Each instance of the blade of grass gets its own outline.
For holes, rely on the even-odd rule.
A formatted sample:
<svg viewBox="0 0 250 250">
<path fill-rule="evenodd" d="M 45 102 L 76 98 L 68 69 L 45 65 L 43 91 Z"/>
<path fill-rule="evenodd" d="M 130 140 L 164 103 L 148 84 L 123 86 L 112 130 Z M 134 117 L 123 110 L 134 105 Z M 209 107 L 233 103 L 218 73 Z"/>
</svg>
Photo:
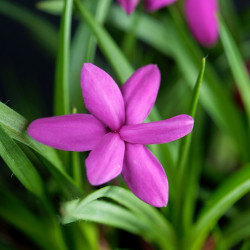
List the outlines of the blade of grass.
<svg viewBox="0 0 250 250">
<path fill-rule="evenodd" d="M 95 53 L 97 46 L 97 42 L 95 37 L 92 33 L 89 27 L 86 22 L 80 22 L 78 26 L 74 37 L 73 37 L 71 49 L 70 82 L 70 99 L 75 102 L 71 104 L 79 111 L 83 111 L 83 103 L 82 92 L 80 86 L 80 74 L 82 66 L 84 62 L 94 62 Z M 94 11 L 92 11 L 96 21 L 101 24 L 103 24 L 106 18 L 110 4 L 111 0 L 99 0 L 94 2 L 91 2 L 90 9 Z"/>
<path fill-rule="evenodd" d="M 55 114 L 59 115 L 70 114 L 69 86 L 69 69 L 70 61 L 69 63 L 70 54 L 70 50 L 71 28 L 72 12 L 73 4 L 73 0 L 65 0 L 64 8 L 61 20 L 59 35 L 59 43 L 58 48 L 56 68 L 55 85 L 55 96 L 54 100 Z"/>
<path fill-rule="evenodd" d="M 3 126 L 11 137 L 16 140 L 24 144 L 29 146 L 39 153 L 49 161 L 57 168 L 63 172 L 63 168 L 62 163 L 59 158 L 56 152 L 53 148 L 48 147 L 33 140 L 27 135 L 26 130 L 28 126 L 28 121 L 22 116 L 10 108 L 6 105 L 4 103 L 0 102 L 0 122 L 1 126 Z"/>
<path fill-rule="evenodd" d="M 65 224 L 73 222 L 79 220 L 88 220 L 113 226 L 118 227 L 124 229 L 133 233 L 139 233 L 144 226 L 140 222 L 136 224 L 136 217 L 129 212 L 125 209 L 107 202 L 94 200 L 90 202 L 84 206 L 78 206 L 74 203 L 68 203 L 64 206 L 63 211 L 63 223 Z"/>
<path fill-rule="evenodd" d="M 208 236 L 211 229 L 215 226 L 217 222 L 233 204 L 239 200 L 243 196 L 250 191 L 250 165 L 248 164 L 242 168 L 235 173 L 229 178 L 212 194 L 204 208 L 202 210 L 198 218 L 196 223 L 186 236 L 183 246 L 191 250 L 200 249 L 205 240 Z"/>
<path fill-rule="evenodd" d="M 220 29 L 220 37 L 226 56 L 232 73 L 236 84 L 238 88 L 247 114 L 248 120 L 248 125 L 249 131 L 250 133 L 250 79 L 245 65 L 242 57 L 226 25 L 221 17 L 219 17 Z"/>
<path fill-rule="evenodd" d="M 81 18 L 87 22 L 92 31 L 95 35 L 97 39 L 99 45 L 102 51 L 109 61 L 116 72 L 120 82 L 124 83 L 133 72 L 133 69 L 124 56 L 118 47 L 110 36 L 107 32 L 93 17 L 85 7 L 83 3 L 78 0 L 74 0 L 76 6 Z"/>
<path fill-rule="evenodd" d="M 17 178 L 27 190 L 34 194 L 42 200 L 45 200 L 44 192 L 43 188 L 42 181 L 37 171 L 30 161 L 17 145 L 7 134 L 0 125 L 0 155 L 7 165 Z"/>
<path fill-rule="evenodd" d="M 72 197 L 72 195 L 79 195 L 80 191 L 76 187 L 73 182 L 73 181 L 65 171 L 61 162 L 55 150 L 51 148 L 37 142 L 27 135 L 26 129 L 27 131 L 28 122 L 25 118 L 1 102 L 0 103 L 0 124 L 5 130 L 8 135 L 12 138 L 28 146 L 37 152 L 37 153 L 42 156 L 40 160 L 45 161 L 45 165 L 58 182 L 61 183 L 61 186 L 64 187 L 68 194 L 67 197 Z"/>
<path fill-rule="evenodd" d="M 204 111 L 201 109 L 198 114 L 199 120 L 196 121 L 196 127 L 193 135 L 192 144 L 192 150 L 190 153 L 190 161 L 188 161 L 189 167 L 189 171 L 187 171 L 186 177 L 188 181 L 188 185 L 186 185 L 185 193 L 185 197 L 182 210 L 183 212 L 183 223 L 184 233 L 189 232 L 190 228 L 193 223 L 195 213 L 196 205 L 196 200 L 197 200 L 200 187 L 200 177 L 202 169 L 204 162 L 204 137 L 203 139 L 205 124 L 206 120 Z"/>
<path fill-rule="evenodd" d="M 119 227 L 144 236 L 145 237 L 155 241 L 161 246 L 167 246 L 171 249 L 174 249 L 174 245 L 175 237 L 174 232 L 171 226 L 164 218 L 164 217 L 153 208 L 141 201 L 128 191 L 118 187 L 105 187 L 91 194 L 84 199 L 71 201 L 64 204 L 62 210 L 64 224 L 81 218 L 94 220 L 96 222 L 104 223 L 110 225 Z M 115 205 L 111 205 L 109 202 L 101 203 L 97 199 L 105 197 L 109 198 L 125 207 L 125 208 Z M 106 206 L 100 209 L 101 204 L 102 205 Z M 106 208 L 109 210 L 107 214 Z M 123 224 L 125 220 L 127 224 Z M 129 226 L 128 228 L 127 222 L 129 222 Z M 111 215 L 112 221 L 109 217 Z M 112 220 L 116 218 L 115 221 Z"/>
<path fill-rule="evenodd" d="M 190 133 L 181 140 L 179 155 L 177 165 L 177 176 L 176 191 L 175 198 L 176 196 L 175 216 L 175 220 L 176 228 L 177 228 L 181 231 L 183 228 L 182 222 L 184 221 L 182 216 L 183 214 L 182 210 L 183 206 L 183 201 L 185 196 L 184 193 L 184 188 L 189 184 L 187 183 L 186 182 L 186 174 L 187 168 L 186 170 L 187 164 L 188 154 L 190 150 L 190 146 L 192 137 L 192 133 Z M 205 70 L 205 65 L 206 59 L 204 58 L 203 57 L 202 62 L 201 69 L 199 74 L 194 88 L 190 106 L 189 111 L 189 115 L 193 117 L 195 120 L 195 116 L 197 108 L 200 90 Z"/>
<path fill-rule="evenodd" d="M 60 15 L 62 13 L 64 6 L 64 1 L 60 0 L 50 0 L 48 1 L 41 1 L 36 3 L 37 8 L 42 11 L 52 14 Z"/>
</svg>

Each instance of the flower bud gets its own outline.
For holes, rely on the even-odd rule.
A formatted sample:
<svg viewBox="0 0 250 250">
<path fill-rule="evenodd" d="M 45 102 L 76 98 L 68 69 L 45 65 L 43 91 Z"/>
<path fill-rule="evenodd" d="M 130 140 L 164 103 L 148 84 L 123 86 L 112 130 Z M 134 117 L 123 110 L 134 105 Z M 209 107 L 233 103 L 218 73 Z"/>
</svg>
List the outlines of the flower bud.
<svg viewBox="0 0 250 250">
<path fill-rule="evenodd" d="M 190 29 L 193 35 L 198 42 L 202 45 L 206 47 L 210 47 L 215 44 L 218 38 L 218 23 L 216 15 L 218 9 L 217 0 L 186 0 L 184 8 L 187 22 Z"/>
</svg>

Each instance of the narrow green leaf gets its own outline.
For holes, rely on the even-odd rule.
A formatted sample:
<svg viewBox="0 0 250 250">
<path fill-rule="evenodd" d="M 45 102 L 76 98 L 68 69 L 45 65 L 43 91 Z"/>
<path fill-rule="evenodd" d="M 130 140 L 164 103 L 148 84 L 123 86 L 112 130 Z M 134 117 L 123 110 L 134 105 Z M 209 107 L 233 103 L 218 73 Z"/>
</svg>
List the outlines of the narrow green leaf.
<svg viewBox="0 0 250 250">
<path fill-rule="evenodd" d="M 178 163 L 178 171 L 177 169 L 178 175 L 178 182 L 177 186 L 183 186 L 180 184 L 184 182 L 183 181 L 185 174 L 185 169 L 187 161 L 187 156 L 189 151 L 191 139 L 192 137 L 192 133 L 188 135 L 182 140 L 180 148 L 180 153 Z M 202 64 L 201 69 L 196 82 L 193 92 L 193 96 L 191 100 L 192 100 L 189 111 L 189 115 L 195 118 L 196 110 L 197 108 L 201 85 L 203 78 L 205 70 L 205 64 L 206 60 L 204 57 L 202 60 Z"/>
<path fill-rule="evenodd" d="M 26 9 L 22 6 L 17 3 L 11 3 L 11 1 L 1 0 L 0 3 L 0 13 L 7 16 L 20 23 L 30 31 L 33 36 L 40 45 L 53 56 L 57 55 L 56 54 L 57 48 L 57 31 L 55 27 L 49 22 L 44 18 L 38 14 Z"/>
<path fill-rule="evenodd" d="M 55 113 L 56 115 L 60 115 L 69 114 L 70 112 L 69 89 L 69 69 L 70 61 L 69 63 L 70 55 L 70 48 L 71 30 L 72 12 L 73 4 L 73 0 L 64 0 L 64 9 L 63 14 L 61 20 L 59 36 L 59 47 L 57 57 L 56 71 L 55 86 L 55 99 L 54 97 Z"/>
<path fill-rule="evenodd" d="M 48 13 L 53 14 L 60 15 L 62 13 L 64 6 L 64 1 L 60 0 L 50 0 L 48 1 L 43 1 L 37 2 L 36 6 L 37 6 L 38 9 Z"/>
<path fill-rule="evenodd" d="M 37 196 L 44 201 L 44 195 L 42 181 L 38 173 L 35 168 L 26 156 L 11 138 L 7 134 L 0 125 L 0 154 L 3 159 L 7 165 L 17 178 L 24 186 L 24 187 Z"/>
<path fill-rule="evenodd" d="M 80 22 L 78 26 L 72 41 L 71 51 L 70 84 L 70 99 L 73 106 L 77 108 L 78 112 L 82 111 L 83 103 L 82 93 L 80 85 L 80 73 L 84 62 L 94 62 L 94 58 L 97 45 L 97 41 L 86 22 Z M 91 2 L 90 9 L 93 9 L 93 13 L 95 20 L 101 24 L 105 21 L 109 8 L 110 0 L 100 0 L 93 2 Z"/>
<path fill-rule="evenodd" d="M 32 148 L 44 157 L 49 161 L 57 168 L 63 171 L 63 168 L 62 163 L 59 158 L 56 152 L 53 148 L 48 147 L 35 141 L 27 135 L 26 130 L 28 126 L 28 121 L 22 116 L 10 108 L 6 105 L 4 103 L 0 102 L 0 125 L 4 127 L 7 133 L 14 139 Z"/>
<path fill-rule="evenodd" d="M 201 86 L 203 79 L 205 71 L 206 58 L 203 58 L 202 60 L 202 64 L 200 72 L 194 88 L 192 100 L 190 107 L 189 113 L 193 118 L 195 117 L 197 108 L 198 102 L 200 91 Z"/>
<path fill-rule="evenodd" d="M 28 135 L 26 131 L 28 125 L 28 121 L 23 117 L 19 114 L 1 102 L 0 103 L 0 124 L 5 130 L 8 135 L 12 138 L 28 146 L 34 150 L 42 157 L 41 161 L 45 159 L 47 161 L 45 165 L 52 174 L 56 179 L 64 187 L 67 192 L 72 193 L 69 197 L 75 194 L 79 194 L 80 192 L 73 183 L 73 181 L 68 175 L 65 171 L 63 166 L 55 150 L 42 144 L 37 142 L 30 137 Z"/>
<path fill-rule="evenodd" d="M 236 83 L 243 101 L 244 105 L 248 118 L 248 125 L 250 130 L 250 79 L 247 71 L 246 66 L 240 53 L 233 39 L 222 18 L 220 16 L 219 20 L 220 26 L 220 36 L 222 44 L 224 48 L 225 53 L 227 57 L 230 68 L 234 77 L 235 83 Z"/>
<path fill-rule="evenodd" d="M 183 216 L 183 232 L 188 232 L 189 231 L 194 219 L 196 207 L 196 201 L 198 197 L 200 188 L 200 177 L 203 165 L 204 165 L 204 139 L 203 137 L 206 132 L 204 131 L 206 127 L 206 114 L 201 108 L 198 115 L 199 119 L 195 126 L 195 131 L 193 132 L 192 145 L 192 150 L 190 151 L 189 162 L 188 160 L 189 167 L 186 176 L 186 183 L 187 183 L 185 191 L 185 196 L 182 209 L 183 213 L 182 218 Z"/>
<path fill-rule="evenodd" d="M 83 200 L 76 200 L 65 203 L 63 207 L 63 221 L 66 223 L 76 220 L 80 216 L 84 217 L 86 212 L 85 209 L 89 210 L 89 205 L 93 210 L 88 212 L 86 216 L 93 216 L 96 222 L 104 223 L 106 224 L 121 227 L 128 227 L 123 224 L 123 220 L 128 219 L 131 228 L 125 229 L 135 233 L 140 233 L 145 237 L 153 240 L 162 246 L 169 246 L 169 249 L 174 249 L 175 239 L 175 235 L 173 230 L 171 226 L 161 214 L 157 212 L 154 208 L 146 204 L 141 201 L 130 192 L 122 188 L 118 187 L 105 187 L 89 195 Z M 92 206 L 100 203 L 96 203 L 98 198 L 109 198 L 116 202 L 120 204 L 127 209 L 122 208 L 119 220 L 121 222 L 112 222 L 112 224 L 108 224 L 110 222 L 105 218 L 101 219 L 96 219 L 95 213 L 99 213 L 99 207 L 94 209 Z M 112 208 L 115 211 L 121 211 L 117 205 L 111 205 L 107 203 L 103 205 L 105 205 L 106 209 L 110 209 L 108 217 L 112 212 Z M 100 212 L 105 217 L 106 212 L 101 209 Z M 117 216 L 116 212 L 114 212 L 114 216 Z M 137 222 L 133 221 L 136 217 Z M 78 215 L 82 213 L 82 215 Z"/>
<path fill-rule="evenodd" d="M 74 221 L 80 220 L 84 220 L 96 222 L 101 223 L 112 226 L 118 227 L 133 233 L 139 233 L 143 230 L 144 226 L 143 224 L 139 222 L 135 215 L 123 208 L 117 205 L 112 204 L 104 201 L 99 201 L 95 200 L 90 202 L 84 206 L 78 206 L 78 201 L 73 203 L 67 203 L 63 210 L 63 217 L 64 215 L 63 223 L 70 223 Z"/>
<path fill-rule="evenodd" d="M 243 196 L 250 191 L 250 165 L 248 164 L 230 177 L 212 194 L 209 200 L 204 208 L 201 213 L 197 221 L 186 237 L 186 242 L 183 243 L 187 248 L 191 250 L 200 249 L 204 241 L 208 235 L 210 231 L 229 208 Z"/>
<path fill-rule="evenodd" d="M 110 36 L 107 32 L 93 17 L 85 7 L 83 3 L 78 0 L 74 0 L 75 4 L 78 10 L 80 15 L 88 24 L 95 35 L 98 41 L 98 43 L 102 51 L 109 61 L 116 72 L 118 77 L 119 77 L 120 82 L 124 83 L 133 72 L 133 69 L 124 56 L 118 47 Z"/>
<path fill-rule="evenodd" d="M 192 133 L 190 133 L 181 140 L 180 149 L 178 160 L 176 173 L 177 175 L 177 179 L 175 199 L 176 199 L 175 216 L 176 226 L 177 224 L 180 229 L 181 227 L 181 223 L 184 221 L 182 216 L 183 212 L 181 212 L 181 211 L 183 207 L 183 200 L 185 196 L 183 193 L 184 193 L 184 187 L 189 184 L 185 182 L 186 178 L 187 164 L 188 155 L 190 148 Z M 201 85 L 203 78 L 205 70 L 205 64 L 206 60 L 204 57 L 202 60 L 202 64 L 201 69 L 196 82 L 193 92 L 193 96 L 191 100 L 191 103 L 189 111 L 189 115 L 195 118 L 196 111 L 198 103 L 198 101 Z"/>
</svg>

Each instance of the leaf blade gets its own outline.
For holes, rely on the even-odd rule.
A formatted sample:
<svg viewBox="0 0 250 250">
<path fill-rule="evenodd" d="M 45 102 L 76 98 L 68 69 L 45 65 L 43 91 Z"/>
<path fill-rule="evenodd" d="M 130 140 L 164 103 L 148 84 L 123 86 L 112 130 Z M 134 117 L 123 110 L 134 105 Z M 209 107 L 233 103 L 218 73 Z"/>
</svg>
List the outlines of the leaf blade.
<svg viewBox="0 0 250 250">
<path fill-rule="evenodd" d="M 70 61 L 69 63 L 70 52 L 70 48 L 71 26 L 72 14 L 73 4 L 73 0 L 66 0 L 64 4 L 64 9 L 63 14 L 61 20 L 59 35 L 59 47 L 57 57 L 56 67 L 55 86 L 55 99 L 54 97 L 55 113 L 57 115 L 61 115 L 70 114 L 69 86 L 69 69 Z"/>
<path fill-rule="evenodd" d="M 248 126 L 250 129 L 250 79 L 245 66 L 241 55 L 238 49 L 234 40 L 226 26 L 222 18 L 223 17 L 219 17 L 220 31 L 220 37 L 226 56 L 232 73 L 237 86 L 241 95 L 248 118 Z"/>
<path fill-rule="evenodd" d="M 76 187 L 73 182 L 73 181 L 65 171 L 61 161 L 58 156 L 55 150 L 42 144 L 37 142 L 30 137 L 28 135 L 26 131 L 28 125 L 28 121 L 23 117 L 19 114 L 0 101 L 0 124 L 4 129 L 7 134 L 12 138 L 24 144 L 31 148 L 35 151 L 41 156 L 43 160 L 49 161 L 45 165 L 58 182 L 63 186 L 67 187 L 67 191 L 71 190 L 73 194 L 79 194 L 81 193 Z"/>
<path fill-rule="evenodd" d="M 109 198 L 125 207 L 126 212 L 124 216 L 128 216 L 128 218 L 132 224 L 134 228 L 128 228 L 131 232 L 143 235 L 144 237 L 152 239 L 156 242 L 161 246 L 169 246 L 169 249 L 174 249 L 175 241 L 175 235 L 171 225 L 167 221 L 165 218 L 152 207 L 144 203 L 136 197 L 130 192 L 122 188 L 118 187 L 109 187 L 109 186 L 98 190 L 89 195 L 83 200 L 75 200 L 65 203 L 62 208 L 63 221 L 67 223 L 68 222 L 75 221 L 74 213 L 78 211 L 85 211 L 86 206 L 88 210 L 89 204 L 97 204 L 98 199 L 103 198 Z M 108 222 L 102 220 L 96 219 L 96 222 L 104 223 L 106 224 Z M 135 217 L 139 225 L 134 221 Z M 96 208 L 91 212 L 95 211 L 100 208 Z M 120 225 L 115 224 L 111 224 L 114 226 L 118 226 Z M 101 212 L 105 214 L 107 212 L 103 211 Z M 120 226 L 127 227 L 122 224 Z M 106 204 L 107 209 L 109 205 Z M 117 206 L 114 208 L 118 210 Z M 89 206 L 93 209 L 92 205 Z M 124 207 L 123 210 L 124 213 Z"/>
<path fill-rule="evenodd" d="M 200 214 L 200 215 L 192 230 L 190 230 L 191 234 L 187 235 L 186 240 L 190 243 L 187 243 L 190 249 L 199 249 L 211 229 L 216 223 L 221 216 L 236 202 L 245 194 L 250 191 L 250 165 L 248 164 L 245 166 L 229 178 L 215 191 Z"/>
<path fill-rule="evenodd" d="M 7 165 L 24 187 L 41 199 L 44 200 L 44 192 L 41 178 L 35 168 L 26 156 L 22 151 L 16 144 L 7 134 L 0 125 L 0 154 L 3 159 Z"/>
</svg>

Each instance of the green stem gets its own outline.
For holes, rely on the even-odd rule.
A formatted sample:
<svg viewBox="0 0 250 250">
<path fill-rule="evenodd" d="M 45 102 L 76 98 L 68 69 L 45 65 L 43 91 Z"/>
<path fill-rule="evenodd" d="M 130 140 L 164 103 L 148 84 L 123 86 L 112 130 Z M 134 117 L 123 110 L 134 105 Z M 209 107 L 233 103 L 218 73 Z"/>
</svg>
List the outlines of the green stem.
<svg viewBox="0 0 250 250">
<path fill-rule="evenodd" d="M 64 10 L 61 21 L 59 37 L 59 45 L 57 61 L 56 67 L 55 90 L 55 114 L 59 115 L 70 114 L 69 88 L 69 68 L 70 48 L 71 28 L 72 12 L 73 4 L 73 0 L 65 0 Z"/>
<path fill-rule="evenodd" d="M 73 178 L 76 184 L 76 186 L 80 188 L 81 191 L 82 185 L 82 176 L 80 160 L 80 156 L 78 152 L 72 152 L 72 156 L 73 172 Z"/>
</svg>

